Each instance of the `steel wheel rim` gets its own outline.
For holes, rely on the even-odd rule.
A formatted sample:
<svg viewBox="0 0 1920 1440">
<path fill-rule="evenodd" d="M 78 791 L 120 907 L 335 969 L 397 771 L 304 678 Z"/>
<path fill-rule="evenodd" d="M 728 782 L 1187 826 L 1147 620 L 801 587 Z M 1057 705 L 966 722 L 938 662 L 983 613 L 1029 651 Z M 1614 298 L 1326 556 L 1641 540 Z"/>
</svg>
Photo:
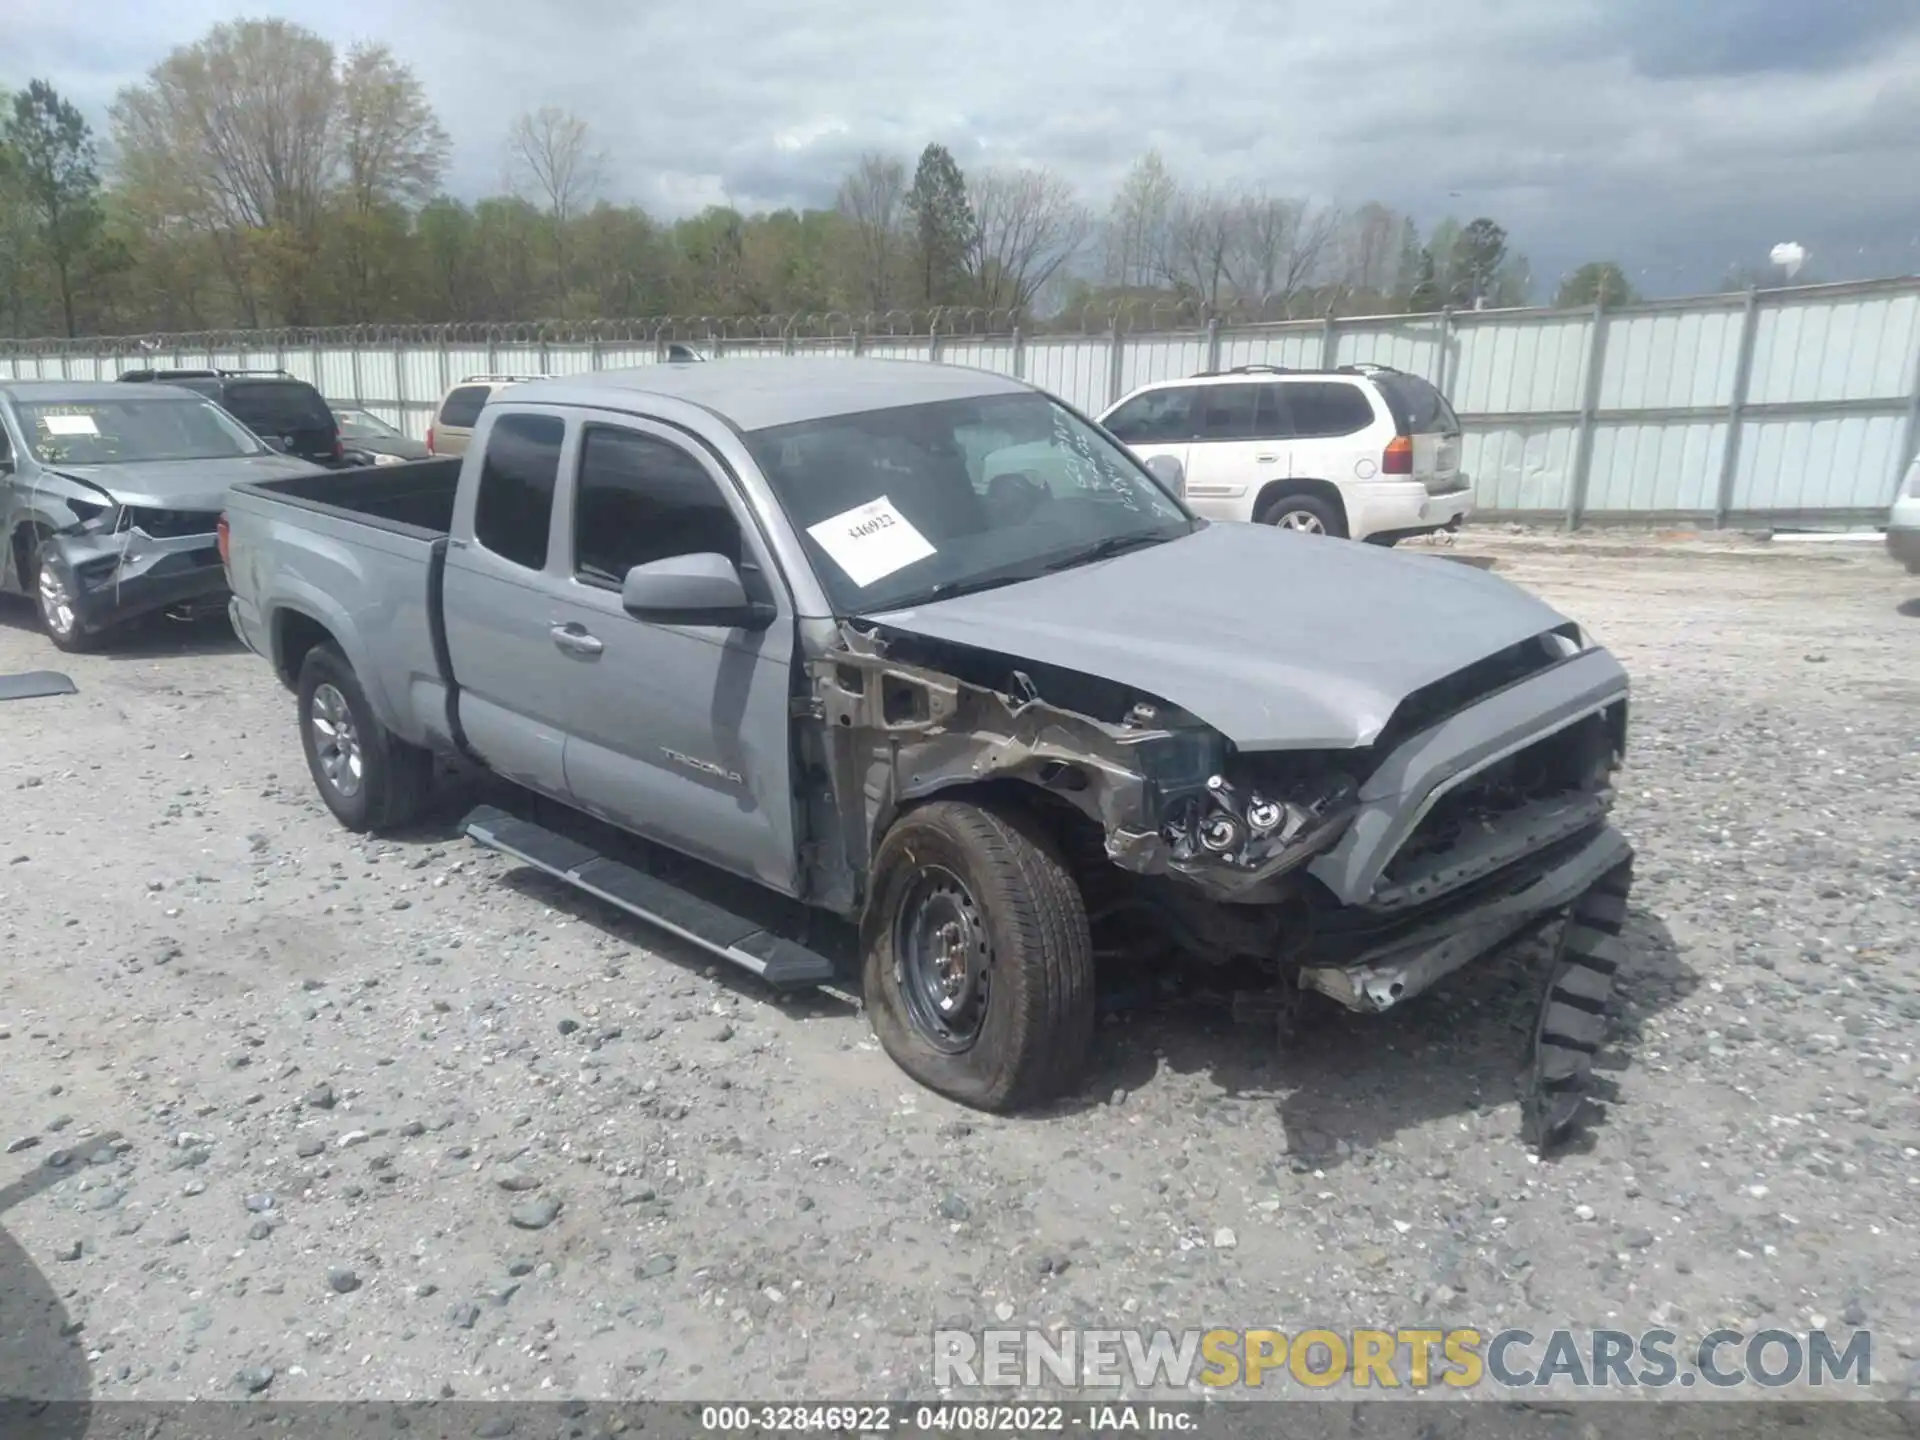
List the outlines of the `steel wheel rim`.
<svg viewBox="0 0 1920 1440">
<path fill-rule="evenodd" d="M 949 870 L 931 866 L 916 876 L 896 916 L 894 939 L 895 977 L 905 1001 L 909 1020 L 923 1039 L 941 1053 L 960 1054 L 977 1041 L 989 1006 L 992 949 L 984 919 L 967 886 Z"/>
<path fill-rule="evenodd" d="M 1304 510 L 1293 510 L 1282 514 L 1276 522 L 1279 528 L 1293 531 L 1297 533 L 1323 535 L 1327 533 L 1325 525 L 1320 518 L 1312 512 Z"/>
<path fill-rule="evenodd" d="M 316 760 L 328 785 L 344 799 L 351 799 L 360 792 L 363 779 L 363 752 L 349 706 L 343 694 L 331 683 L 321 683 L 315 690 L 309 705 L 308 720 Z"/>
<path fill-rule="evenodd" d="M 61 638 L 69 638 L 77 627 L 77 617 L 73 608 L 71 596 L 52 567 L 44 564 L 39 567 L 37 584 L 38 598 L 43 618 L 50 631 Z"/>
</svg>

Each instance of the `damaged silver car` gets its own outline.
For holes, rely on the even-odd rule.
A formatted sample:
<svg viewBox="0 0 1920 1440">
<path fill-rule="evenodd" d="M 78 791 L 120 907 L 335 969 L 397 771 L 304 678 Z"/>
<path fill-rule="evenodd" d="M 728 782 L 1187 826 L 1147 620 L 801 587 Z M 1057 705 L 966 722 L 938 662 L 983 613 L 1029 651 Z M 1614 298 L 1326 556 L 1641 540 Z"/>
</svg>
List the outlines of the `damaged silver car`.
<svg viewBox="0 0 1920 1440">
<path fill-rule="evenodd" d="M 1273 1009 L 1313 990 L 1359 1012 L 1385 1011 L 1535 927 L 1557 925 L 1556 956 L 1540 1013 L 1527 1127 L 1541 1144 L 1567 1129 L 1606 1028 L 1633 854 L 1608 817 L 1627 734 L 1627 676 L 1567 618 L 1496 576 L 1442 560 L 1194 517 L 1174 477 L 1154 474 L 1079 412 L 1017 380 L 939 365 L 833 360 L 662 367 L 529 382 L 488 406 L 467 456 L 386 468 L 382 486 L 240 485 L 229 512 L 236 628 L 295 692 L 319 795 L 353 829 L 393 827 L 418 809 L 435 752 L 457 756 L 683 856 L 857 924 L 864 1001 L 885 1050 L 918 1081 L 975 1107 L 1031 1106 L 1080 1083 L 1095 1030 L 1096 953 L 1264 972 Z M 805 939 L 696 891 L 683 867 L 631 863 L 559 823 L 488 807 L 469 819 L 470 835 L 786 987 L 834 983 L 835 967 Z"/>
<path fill-rule="evenodd" d="M 127 385 L 68 381 L 0 380 L 0 515 L 7 541 L 0 563 L 0 588 L 34 600 L 46 635 L 63 651 L 91 649 L 121 623 L 160 610 L 184 618 L 225 609 L 227 592 L 215 531 L 229 483 L 314 472 L 319 468 L 277 453 L 213 403 L 187 390 L 154 385 L 130 396 Z"/>
</svg>

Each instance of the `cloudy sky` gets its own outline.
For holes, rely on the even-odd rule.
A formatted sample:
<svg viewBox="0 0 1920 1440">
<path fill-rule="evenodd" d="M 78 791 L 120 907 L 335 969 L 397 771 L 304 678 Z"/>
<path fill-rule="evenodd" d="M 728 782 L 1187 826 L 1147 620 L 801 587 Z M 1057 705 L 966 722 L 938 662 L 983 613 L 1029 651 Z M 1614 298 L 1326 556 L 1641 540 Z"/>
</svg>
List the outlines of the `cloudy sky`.
<svg viewBox="0 0 1920 1440">
<path fill-rule="evenodd" d="M 8 0 L 0 86 L 48 77 L 101 124 L 112 96 L 171 49 L 235 15 L 284 15 L 335 40 L 381 39 L 414 66 L 456 143 L 450 187 L 468 196 L 500 187 L 505 128 L 519 110 L 559 103 L 586 117 L 612 158 L 610 195 L 674 214 L 723 200 L 744 207 L 827 203 L 854 156 L 876 146 L 909 155 L 938 138 L 966 165 L 1035 163 L 1061 170 L 1102 207 L 1118 175 L 1150 145 L 1194 181 L 1258 184 L 1340 205 L 1375 199 L 1420 217 L 1492 215 L 1506 225 L 1545 289 L 1582 259 L 1617 258 L 1645 291 L 1671 293 L 1712 286 L 1735 263 L 1760 264 L 1775 241 L 1801 241 L 1819 279 L 1920 271 L 1920 0 L 1200 0 L 1184 8 L 1168 0 L 809 0 L 293 0 L 236 7 L 213 0 Z"/>
</svg>

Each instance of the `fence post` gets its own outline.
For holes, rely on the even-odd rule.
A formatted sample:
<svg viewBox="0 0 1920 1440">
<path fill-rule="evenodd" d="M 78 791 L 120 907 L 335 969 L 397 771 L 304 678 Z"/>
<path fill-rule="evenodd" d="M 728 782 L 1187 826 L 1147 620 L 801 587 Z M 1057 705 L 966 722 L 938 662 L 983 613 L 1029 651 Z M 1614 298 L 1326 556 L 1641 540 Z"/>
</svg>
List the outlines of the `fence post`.
<svg viewBox="0 0 1920 1440">
<path fill-rule="evenodd" d="M 365 406 L 364 388 L 362 378 L 361 348 L 356 335 L 350 349 L 350 372 L 355 406 Z M 324 390 L 325 386 L 320 384 L 317 376 L 315 384 Z"/>
<path fill-rule="evenodd" d="M 1017 324 L 1012 330 L 1012 356 L 1011 365 L 1013 378 L 1020 380 L 1025 379 L 1025 342 L 1023 332 Z"/>
<path fill-rule="evenodd" d="M 1713 524 L 1715 529 L 1724 528 L 1731 509 L 1743 426 L 1743 412 L 1747 402 L 1758 321 L 1758 291 L 1751 285 L 1745 293 L 1742 324 L 1728 415 L 1728 424 L 1716 494 Z"/>
<path fill-rule="evenodd" d="M 394 345 L 395 383 L 394 391 L 395 411 L 398 418 L 398 425 L 404 431 L 408 430 L 409 421 L 405 363 L 406 346 L 403 338 L 396 338 Z"/>
<path fill-rule="evenodd" d="M 1111 323 L 1109 334 L 1109 358 L 1108 391 L 1104 408 L 1117 402 L 1122 394 L 1124 367 L 1124 342 L 1117 313 Z"/>
<path fill-rule="evenodd" d="M 1207 323 L 1206 355 L 1205 370 L 1210 373 L 1216 373 L 1220 370 L 1221 348 L 1221 341 L 1219 320 L 1217 316 L 1210 316 Z"/>
<path fill-rule="evenodd" d="M 1321 370 L 1334 370 L 1337 357 L 1337 336 L 1334 316 L 1330 309 L 1323 318 Z"/>
<path fill-rule="evenodd" d="M 865 334 L 856 324 L 851 331 L 851 353 L 856 358 L 864 354 L 865 342 Z"/>
<path fill-rule="evenodd" d="M 1576 442 L 1576 452 L 1571 470 L 1565 512 L 1565 528 L 1569 531 L 1578 530 L 1584 521 L 1589 487 L 1597 414 L 1601 389 L 1608 322 L 1603 291 L 1593 306 L 1590 323 L 1592 327 Z"/>
<path fill-rule="evenodd" d="M 930 322 L 929 346 L 928 359 L 930 363 L 939 363 L 941 355 L 941 335 L 938 328 L 938 319 L 936 318 Z"/>
<path fill-rule="evenodd" d="M 1450 383 L 1452 376 L 1453 311 L 1451 305 L 1442 308 L 1440 317 L 1439 346 L 1437 373 L 1434 382 L 1437 389 L 1451 401 Z"/>
</svg>

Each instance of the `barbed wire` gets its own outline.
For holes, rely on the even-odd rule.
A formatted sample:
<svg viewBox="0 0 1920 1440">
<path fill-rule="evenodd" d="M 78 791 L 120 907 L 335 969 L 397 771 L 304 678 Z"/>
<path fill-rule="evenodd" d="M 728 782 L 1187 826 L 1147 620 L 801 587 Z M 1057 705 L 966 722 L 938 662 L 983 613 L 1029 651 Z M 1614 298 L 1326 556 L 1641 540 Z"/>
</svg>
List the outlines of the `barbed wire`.
<svg viewBox="0 0 1920 1440">
<path fill-rule="evenodd" d="M 1582 313 L 1591 308 L 1520 307 L 1501 310 L 1396 312 L 1364 307 L 1367 297 L 1343 286 L 1208 301 L 1197 297 L 1128 296 L 1095 298 L 1054 317 L 1035 317 L 1013 308 L 960 306 L 854 312 L 837 310 L 742 316 L 698 315 L 617 318 L 385 323 L 16 339 L 0 337 L 0 355 L 156 356 L 168 353 L 437 345 L 446 348 L 537 348 L 543 346 L 665 346 L 675 343 L 776 351 L 798 341 L 860 343 L 893 339 L 985 339 L 1072 334 L 1201 332 L 1211 325 L 1318 326 L 1331 320 L 1434 323 L 1444 314 L 1452 319 L 1540 317 Z M 1920 277 L 1897 277 L 1879 280 L 1770 288 L 1755 292 L 1773 300 L 1843 291 L 1866 293 L 1920 288 Z M 1622 308 L 1692 308 L 1743 303 L 1746 291 L 1647 302 Z"/>
</svg>

